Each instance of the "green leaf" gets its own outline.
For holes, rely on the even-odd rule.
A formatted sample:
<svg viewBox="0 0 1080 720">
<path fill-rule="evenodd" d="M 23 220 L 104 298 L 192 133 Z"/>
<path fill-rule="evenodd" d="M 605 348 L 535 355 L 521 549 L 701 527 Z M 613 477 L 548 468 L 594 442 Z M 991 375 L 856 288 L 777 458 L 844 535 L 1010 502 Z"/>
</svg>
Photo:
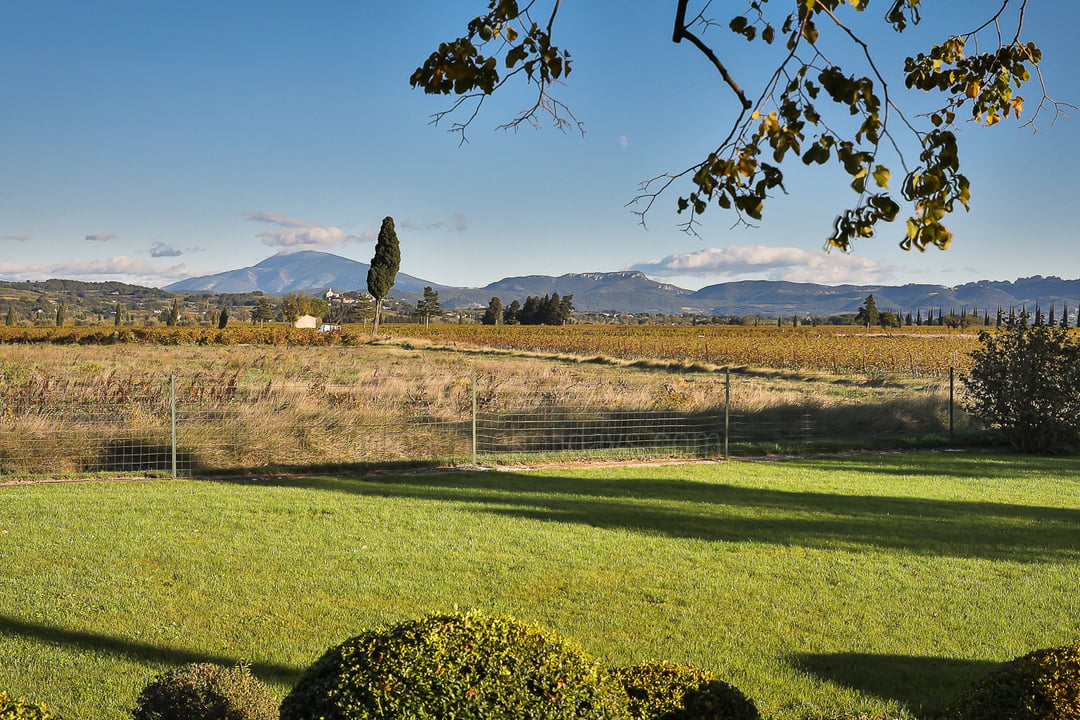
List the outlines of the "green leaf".
<svg viewBox="0 0 1080 720">
<path fill-rule="evenodd" d="M 511 48 L 507 53 L 505 61 L 507 68 L 512 68 L 519 62 L 525 59 L 528 55 L 528 51 L 523 44 Z"/>
</svg>

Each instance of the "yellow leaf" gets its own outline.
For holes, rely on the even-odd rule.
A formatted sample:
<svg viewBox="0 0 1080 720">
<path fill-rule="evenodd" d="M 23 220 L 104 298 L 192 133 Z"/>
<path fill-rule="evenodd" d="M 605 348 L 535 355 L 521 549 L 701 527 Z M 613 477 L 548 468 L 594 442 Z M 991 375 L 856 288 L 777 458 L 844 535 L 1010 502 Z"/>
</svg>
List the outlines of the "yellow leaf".
<svg viewBox="0 0 1080 720">
<path fill-rule="evenodd" d="M 874 174 L 874 178 L 877 185 L 882 188 L 887 188 L 891 173 L 888 168 L 880 165 L 875 168 Z"/>
<path fill-rule="evenodd" d="M 967 97 L 972 99 L 976 98 L 980 94 L 981 88 L 980 83 L 976 82 L 972 82 L 967 86 L 966 93 Z"/>
</svg>

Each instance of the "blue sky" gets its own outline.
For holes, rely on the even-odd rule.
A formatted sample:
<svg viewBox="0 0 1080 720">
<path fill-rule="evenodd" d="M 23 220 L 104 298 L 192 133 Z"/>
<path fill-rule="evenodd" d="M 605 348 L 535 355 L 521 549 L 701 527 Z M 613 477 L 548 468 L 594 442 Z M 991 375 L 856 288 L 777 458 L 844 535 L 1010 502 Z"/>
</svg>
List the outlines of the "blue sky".
<svg viewBox="0 0 1080 720">
<path fill-rule="evenodd" d="M 4 87 L 0 126 L 0 280 L 33 280 L 57 277 L 164 285 L 179 279 L 250 266 L 278 252 L 309 248 L 368 262 L 382 217 L 394 216 L 402 249 L 402 271 L 437 284 L 479 287 L 507 276 L 642 269 L 651 277 L 690 288 L 739 279 L 783 279 L 831 284 L 928 282 L 952 285 L 980 279 L 1009 280 L 1034 274 L 1080 278 L 1080 245 L 1074 237 L 1080 160 L 1080 111 L 1051 125 L 1052 112 L 1041 117 L 1037 136 L 1009 121 L 993 128 L 965 127 L 960 150 L 973 187 L 972 212 L 953 216 L 954 244 L 947 252 L 906 253 L 897 247 L 903 224 L 887 225 L 848 255 L 822 250 L 834 216 L 853 199 L 839 175 L 787 168 L 789 195 L 773 200 L 758 228 L 732 227 L 734 217 L 712 208 L 696 236 L 681 232 L 674 205 L 681 186 L 658 200 L 644 229 L 627 206 L 643 179 L 689 167 L 712 149 L 735 115 L 735 100 L 697 50 L 670 42 L 673 2 L 563 1 L 555 40 L 574 55 L 574 71 L 557 94 L 585 125 L 585 136 L 545 128 L 508 133 L 494 129 L 531 101 L 524 87 L 494 98 L 469 130 L 467 145 L 428 120 L 448 102 L 409 88 L 408 75 L 440 42 L 461 35 L 468 18 L 485 11 L 485 1 L 378 3 L 351 0 L 242 3 L 229 0 L 39 0 L 6 3 L 0 13 L 0 72 Z M 1080 105 L 1076 28 L 1080 26 L 1080 3 L 1031 0 L 1024 35 L 1044 50 L 1043 74 L 1051 97 Z M 983 0 L 926 0 L 924 24 L 909 36 L 874 30 L 871 39 L 889 53 L 918 51 L 949 31 L 973 30 L 975 14 L 988 12 Z M 710 36 L 748 90 L 760 81 L 752 46 L 720 27 Z M 1022 91 L 1032 109 L 1040 92 L 1034 85 Z M 879 0 L 866 15 L 884 12 Z"/>
</svg>

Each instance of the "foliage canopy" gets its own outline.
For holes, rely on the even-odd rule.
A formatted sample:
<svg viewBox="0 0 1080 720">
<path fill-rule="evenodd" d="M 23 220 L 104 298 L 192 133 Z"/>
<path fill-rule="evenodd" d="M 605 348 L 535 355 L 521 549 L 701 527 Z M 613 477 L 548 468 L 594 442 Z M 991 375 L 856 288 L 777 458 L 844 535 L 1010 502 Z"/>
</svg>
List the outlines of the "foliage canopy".
<svg viewBox="0 0 1080 720">
<path fill-rule="evenodd" d="M 981 331 L 980 336 L 981 346 L 972 352 L 973 367 L 961 378 L 968 392 L 968 410 L 986 425 L 1000 428 L 1019 451 L 1041 453 L 1080 447 L 1080 342 L 1065 329 L 1040 323 L 1029 324 L 1026 312 L 1007 318 L 999 332 Z"/>
<path fill-rule="evenodd" d="M 278 705 L 269 688 L 251 674 L 250 670 L 245 666 L 227 667 L 211 663 L 192 663 L 179 666 L 160 675 L 142 689 L 131 716 L 133 720 L 276 720 Z"/>
<path fill-rule="evenodd" d="M 908 215 L 900 242 L 902 249 L 948 248 L 953 236 L 943 221 L 954 209 L 970 207 L 970 181 L 961 171 L 957 129 L 963 121 L 989 126 L 1022 113 L 1026 99 L 1017 91 L 1035 76 L 1041 87 L 1029 127 L 1044 110 L 1060 111 L 1063 105 L 1049 98 L 1039 76 L 1040 48 L 1021 38 L 1028 0 L 1008 0 L 971 12 L 971 30 L 940 29 L 944 39 L 921 52 L 901 58 L 880 58 L 846 13 L 864 13 L 872 6 L 870 0 L 747 0 L 744 11 L 722 21 L 708 16 L 712 0 L 674 0 L 674 43 L 687 42 L 701 52 L 738 100 L 738 110 L 728 130 L 701 161 L 681 171 L 663 173 L 643 183 L 634 201 L 642 220 L 660 195 L 677 181 L 689 179 L 691 189 L 677 199 L 678 213 L 686 213 L 685 230 L 694 231 L 698 217 L 711 205 L 736 212 L 739 222 L 761 221 L 766 200 L 777 190 L 785 191 L 782 164 L 794 157 L 806 165 L 839 164 L 847 175 L 856 200 L 836 217 L 826 246 L 849 250 L 855 240 L 875 236 L 877 224 Z M 535 102 L 501 127 L 538 126 L 546 115 L 559 129 L 584 126 L 550 91 L 572 72 L 571 53 L 552 41 L 561 0 L 488 0 L 488 12 L 469 21 L 465 35 L 441 44 L 413 73 L 409 82 L 427 93 L 458 96 L 448 109 L 434 115 L 435 124 L 456 113 L 465 117 L 450 128 L 462 138 L 487 97 L 517 78 L 535 89 Z M 765 82 L 752 94 L 744 90 L 716 50 L 735 53 L 724 40 L 705 41 L 706 33 L 724 27 L 746 41 L 765 43 L 775 53 Z M 881 22 L 899 34 L 921 23 L 923 0 L 887 0 Z M 941 93 L 931 110 L 922 113 L 901 104 L 902 92 L 887 80 L 891 71 L 902 70 L 906 90 Z M 843 67 L 829 58 L 852 47 L 857 67 Z M 904 171 L 901 180 L 890 188 L 897 160 Z M 917 163 L 905 157 L 917 153 Z"/>
<path fill-rule="evenodd" d="M 425 325 L 427 325 L 431 317 L 437 317 L 444 314 L 439 298 L 438 291 L 433 290 L 432 286 L 425 286 L 423 290 L 423 295 L 416 305 L 416 314 L 424 320 Z"/>
<path fill-rule="evenodd" d="M 1051 718 L 1080 718 L 1080 642 L 1064 646 L 1037 650 L 1003 664 L 970 686 L 941 716 L 943 720 L 1041 720 Z"/>
<path fill-rule="evenodd" d="M 383 219 L 378 236 L 374 255 L 371 261 L 367 277 L 367 285 L 369 294 L 375 299 L 375 311 L 373 325 L 373 334 L 377 333 L 381 312 L 381 303 L 387 296 L 395 281 L 400 264 L 400 249 L 393 218 L 388 216 Z"/>
<path fill-rule="evenodd" d="M 352 720 L 392 718 L 479 720 L 483 718 L 530 718 L 534 720 L 629 720 L 625 708 L 625 695 L 596 659 L 555 634 L 508 617 L 486 617 L 473 612 L 429 616 L 362 633 L 329 650 L 311 666 L 281 704 L 281 720 Z"/>
<path fill-rule="evenodd" d="M 855 318 L 856 323 L 867 326 L 878 324 L 880 319 L 880 313 L 877 307 L 873 294 L 870 294 L 859 308 Z"/>
</svg>

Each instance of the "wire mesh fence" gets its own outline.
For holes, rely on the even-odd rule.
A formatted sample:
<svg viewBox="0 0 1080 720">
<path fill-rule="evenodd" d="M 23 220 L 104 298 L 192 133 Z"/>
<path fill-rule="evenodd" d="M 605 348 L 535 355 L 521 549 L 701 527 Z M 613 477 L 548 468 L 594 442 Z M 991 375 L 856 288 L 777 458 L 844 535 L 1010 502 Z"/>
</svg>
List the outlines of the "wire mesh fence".
<svg viewBox="0 0 1080 720">
<path fill-rule="evenodd" d="M 550 407 L 531 412 L 479 413 L 477 417 L 477 441 L 479 454 L 496 456 L 535 453 L 552 454 L 602 454 L 622 451 L 641 454 L 660 453 L 692 455 L 720 454 L 723 450 L 724 412 L 686 413 L 665 410 L 647 411 L 629 411 L 604 408 Z"/>
<path fill-rule="evenodd" d="M 508 392 L 493 378 L 462 378 L 442 383 L 438 399 L 432 393 L 406 392 L 394 400 L 374 389 L 370 380 L 338 385 L 321 380 L 308 383 L 242 382 L 235 376 L 156 377 L 112 375 L 90 382 L 43 377 L 0 386 L 0 477 L 76 475 L 96 473 L 152 473 L 186 475 L 243 469 L 419 463 L 444 464 L 493 463 L 518 457 L 597 458 L 674 456 L 705 457 L 726 455 L 731 448 L 764 443 L 789 444 L 875 427 L 913 433 L 921 420 L 902 417 L 914 407 L 855 402 L 841 407 L 814 402 L 773 404 L 755 408 L 731 402 L 731 385 L 716 393 L 708 406 L 636 408 L 573 402 L 567 393 Z M 926 398 L 930 415 L 945 416 L 940 394 Z"/>
</svg>

